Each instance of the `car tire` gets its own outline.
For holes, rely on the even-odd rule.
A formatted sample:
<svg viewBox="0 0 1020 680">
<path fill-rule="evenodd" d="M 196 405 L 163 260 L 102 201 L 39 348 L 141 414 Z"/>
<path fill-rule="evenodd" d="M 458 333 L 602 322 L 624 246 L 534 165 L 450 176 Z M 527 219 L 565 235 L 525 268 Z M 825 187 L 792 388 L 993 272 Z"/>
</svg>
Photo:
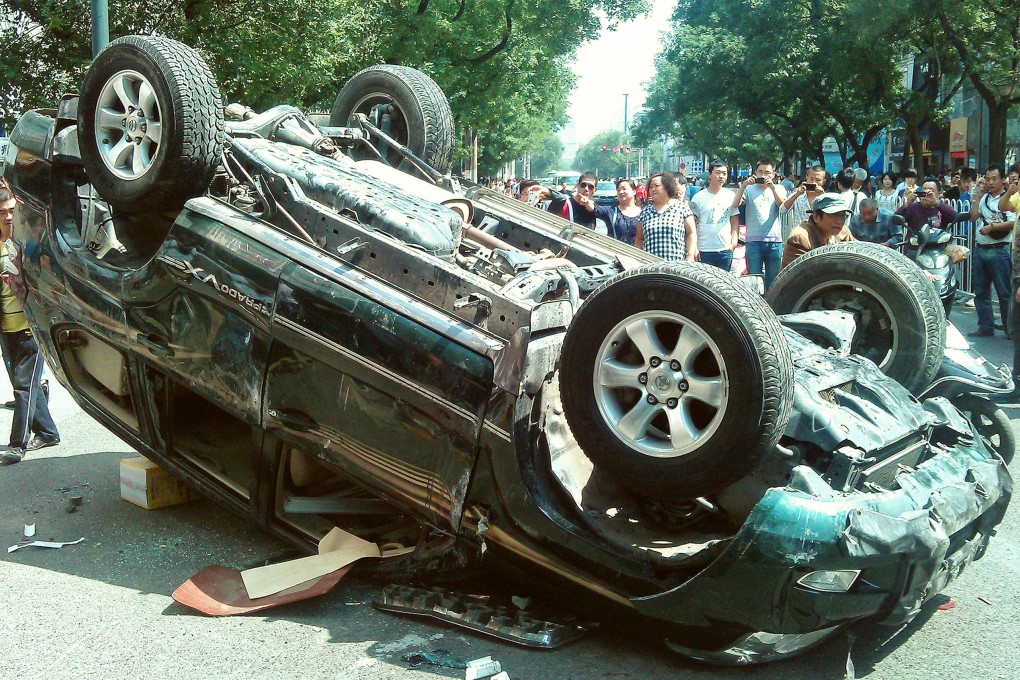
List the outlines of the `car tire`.
<svg viewBox="0 0 1020 680">
<path fill-rule="evenodd" d="M 768 292 L 767 299 L 776 313 L 781 314 L 824 309 L 837 309 L 853 313 L 858 327 L 851 346 L 851 352 L 869 358 L 887 374 L 915 394 L 930 384 L 941 364 L 945 345 L 946 322 L 941 302 L 935 289 L 918 266 L 905 257 L 886 247 L 869 243 L 851 242 L 824 246 L 802 255 L 781 270 Z"/>
<path fill-rule="evenodd" d="M 379 104 L 391 104 L 394 108 L 389 135 L 434 169 L 445 175 L 451 169 L 454 134 L 453 118 L 447 98 L 435 81 L 417 69 L 392 65 L 376 65 L 364 69 L 353 76 L 341 90 L 335 101 L 330 117 L 330 126 L 357 127 L 353 114 L 360 113 L 369 116 L 372 108 Z M 390 165 L 414 174 L 421 174 L 417 167 L 393 149 L 384 149 L 376 145 Z M 358 152 L 355 156 L 375 159 L 374 153 Z"/>
<path fill-rule="evenodd" d="M 110 43 L 94 60 L 86 73 L 78 106 L 78 140 L 82 159 L 87 175 L 98 194 L 117 210 L 132 213 L 178 209 L 188 199 L 204 193 L 223 154 L 224 127 L 221 97 L 211 71 L 197 51 L 173 40 L 150 36 L 125 36 Z"/>
<path fill-rule="evenodd" d="M 1016 448 L 1016 438 L 1009 419 L 1002 409 L 996 404 L 988 399 L 977 395 L 964 394 L 952 399 L 951 403 L 958 408 L 973 425 L 980 435 L 989 441 L 994 451 L 1008 464 L 1012 461 Z"/>
<path fill-rule="evenodd" d="M 664 500 L 686 499 L 708 494 L 748 474 L 779 440 L 789 420 L 793 401 L 793 364 L 782 327 L 763 299 L 726 274 L 696 263 L 659 263 L 630 270 L 603 284 L 584 300 L 564 339 L 559 375 L 564 413 L 577 442 L 596 467 L 613 475 L 619 482 L 636 493 Z"/>
</svg>

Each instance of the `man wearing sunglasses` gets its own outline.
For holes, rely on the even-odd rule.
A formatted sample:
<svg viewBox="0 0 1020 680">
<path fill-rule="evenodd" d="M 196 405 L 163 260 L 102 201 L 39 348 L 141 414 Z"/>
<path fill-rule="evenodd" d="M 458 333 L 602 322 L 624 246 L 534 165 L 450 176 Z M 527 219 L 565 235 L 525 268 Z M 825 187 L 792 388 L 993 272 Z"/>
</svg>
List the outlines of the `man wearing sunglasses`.
<svg viewBox="0 0 1020 680">
<path fill-rule="evenodd" d="M 547 210 L 577 224 L 594 229 L 596 220 L 593 196 L 596 190 L 597 178 L 593 172 L 584 172 L 579 179 L 574 193 L 570 195 L 543 188 L 538 200 L 550 199 Z"/>
</svg>

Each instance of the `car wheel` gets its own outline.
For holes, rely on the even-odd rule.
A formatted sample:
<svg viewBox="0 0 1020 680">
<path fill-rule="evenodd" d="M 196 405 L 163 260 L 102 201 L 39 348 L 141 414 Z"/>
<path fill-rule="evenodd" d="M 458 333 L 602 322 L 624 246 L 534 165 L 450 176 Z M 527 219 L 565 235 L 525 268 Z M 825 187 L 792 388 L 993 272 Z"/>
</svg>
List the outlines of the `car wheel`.
<svg viewBox="0 0 1020 680">
<path fill-rule="evenodd" d="M 592 462 L 635 492 L 659 499 L 676 500 L 706 495 L 747 474 L 778 441 L 790 417 L 793 389 L 792 357 L 781 325 L 763 300 L 728 275 L 697 263 L 652 264 L 625 272 L 599 287 L 583 302 L 565 337 L 559 374 L 564 412 L 576 440 Z"/>
<path fill-rule="evenodd" d="M 911 261 L 888 248 L 874 244 L 853 242 L 824 246 L 801 256 L 780 271 L 766 297 L 777 315 L 812 310 L 842 310 L 854 314 L 857 328 L 851 347 L 852 352 L 872 360 L 881 370 L 915 393 L 930 384 L 941 364 L 945 345 L 945 316 L 937 293 L 924 273 Z"/>
<path fill-rule="evenodd" d="M 973 425 L 981 436 L 988 440 L 995 452 L 1000 455 L 1007 464 L 1011 462 L 1016 448 L 1016 438 L 1009 419 L 1000 407 L 986 398 L 980 396 L 964 394 L 950 400 L 956 406 Z"/>
<path fill-rule="evenodd" d="M 85 77 L 78 107 L 78 138 L 82 160 L 90 181 L 100 196 L 121 212 L 135 212 L 174 209 L 205 191 L 221 158 L 224 141 L 223 111 L 219 92 L 208 66 L 196 51 L 170 39 L 148 36 L 125 36 L 110 43 L 94 60 Z"/>
<path fill-rule="evenodd" d="M 354 75 L 341 90 L 334 104 L 330 118 L 330 125 L 357 127 L 352 115 L 359 113 L 372 118 L 372 110 L 379 105 L 390 105 L 390 118 L 387 125 L 377 125 L 387 134 L 442 174 L 450 172 L 454 135 L 453 117 L 445 94 L 431 78 L 417 69 L 401 66 L 377 65 L 365 69 Z M 379 150 L 390 165 L 415 174 L 422 174 L 394 149 L 377 144 Z M 361 157 L 376 158 L 367 152 Z"/>
</svg>

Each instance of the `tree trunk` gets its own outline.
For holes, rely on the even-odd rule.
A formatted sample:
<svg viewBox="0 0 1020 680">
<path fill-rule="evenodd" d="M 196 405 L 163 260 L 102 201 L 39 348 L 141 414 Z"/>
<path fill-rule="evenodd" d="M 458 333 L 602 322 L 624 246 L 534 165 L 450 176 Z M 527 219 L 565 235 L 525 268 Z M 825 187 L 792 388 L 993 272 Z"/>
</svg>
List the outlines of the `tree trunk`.
<svg viewBox="0 0 1020 680">
<path fill-rule="evenodd" d="M 1002 105 L 998 102 L 987 102 L 989 114 L 989 139 L 988 158 L 989 164 L 1004 164 L 1006 140 L 1006 130 L 1008 106 Z"/>
</svg>

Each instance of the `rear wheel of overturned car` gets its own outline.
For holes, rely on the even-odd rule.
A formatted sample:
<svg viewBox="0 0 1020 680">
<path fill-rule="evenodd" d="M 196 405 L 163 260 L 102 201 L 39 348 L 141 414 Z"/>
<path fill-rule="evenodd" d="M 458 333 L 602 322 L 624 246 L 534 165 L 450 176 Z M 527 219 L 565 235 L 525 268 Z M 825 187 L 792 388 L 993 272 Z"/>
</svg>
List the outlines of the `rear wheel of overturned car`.
<svg viewBox="0 0 1020 680">
<path fill-rule="evenodd" d="M 199 53 L 177 41 L 151 36 L 125 36 L 110 43 L 95 59 L 86 74 L 78 104 L 78 137 L 81 156 L 87 175 L 98 194 L 116 209 L 126 213 L 178 209 L 188 199 L 204 193 L 223 154 L 224 126 L 220 95 L 211 72 Z"/>
<path fill-rule="evenodd" d="M 850 347 L 852 352 L 870 359 L 884 372 L 915 393 L 930 384 L 941 364 L 945 345 L 946 322 L 940 299 L 932 283 L 912 261 L 888 248 L 870 243 L 851 242 L 823 246 L 797 258 L 779 273 L 766 297 L 777 315 L 814 310 L 842 310 L 853 314 L 858 328 Z"/>
<path fill-rule="evenodd" d="M 992 401 L 982 396 L 965 394 L 952 399 L 951 401 L 975 427 L 979 434 L 989 442 L 996 453 L 1001 456 L 1007 464 L 1012 461 L 1016 448 L 1016 438 L 1009 419 L 1002 409 Z"/>
<path fill-rule="evenodd" d="M 619 275 L 593 292 L 580 308 L 567 333 L 562 350 L 560 381 L 564 412 L 576 440 L 593 463 L 636 493 L 666 500 L 681 500 L 710 493 L 747 474 L 777 443 L 789 420 L 793 398 L 792 356 L 781 325 L 762 299 L 728 275 L 692 262 L 647 265 Z"/>
<path fill-rule="evenodd" d="M 363 114 L 385 133 L 443 175 L 451 169 L 454 134 L 453 118 L 447 98 L 440 88 L 429 76 L 413 68 L 390 65 L 377 65 L 366 68 L 354 75 L 342 89 L 335 101 L 330 117 L 330 126 L 358 127 L 354 114 Z M 415 174 L 422 174 L 414 165 L 395 150 L 376 139 L 376 147 L 390 165 Z M 375 154 L 364 150 L 356 150 L 355 155 L 360 158 L 376 158 Z"/>
</svg>

